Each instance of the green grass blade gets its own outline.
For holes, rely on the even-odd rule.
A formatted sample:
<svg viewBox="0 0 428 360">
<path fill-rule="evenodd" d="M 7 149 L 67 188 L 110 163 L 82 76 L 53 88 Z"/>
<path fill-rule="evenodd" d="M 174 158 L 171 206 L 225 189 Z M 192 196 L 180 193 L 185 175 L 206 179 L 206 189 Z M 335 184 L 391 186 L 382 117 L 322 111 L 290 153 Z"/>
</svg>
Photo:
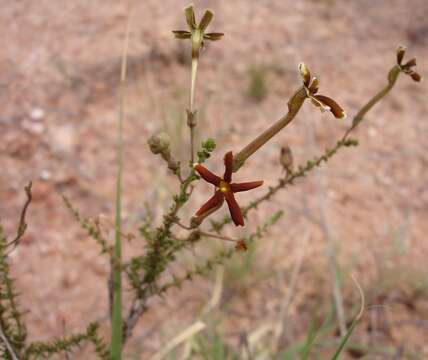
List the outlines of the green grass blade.
<svg viewBox="0 0 428 360">
<path fill-rule="evenodd" d="M 305 360 L 309 359 L 309 355 L 317 337 L 318 332 L 315 325 L 312 323 L 310 327 L 309 331 L 307 335 L 306 341 L 301 352 L 302 353 L 301 358 L 301 360 Z"/>
<path fill-rule="evenodd" d="M 119 125 L 118 134 L 117 157 L 117 164 L 116 195 L 115 226 L 115 239 L 113 263 L 113 294 L 112 319 L 111 360 L 122 360 L 123 333 L 122 308 L 122 288 L 121 271 L 122 253 L 121 232 L 122 218 L 121 220 L 122 201 L 123 153 L 123 130 L 124 108 L 124 86 L 126 78 L 127 58 L 130 30 L 131 18 L 131 11 L 128 18 L 123 50 L 120 83 L 119 108 Z"/>
<path fill-rule="evenodd" d="M 340 358 L 339 357 L 349 339 L 352 334 L 352 333 L 359 321 L 359 318 L 356 318 L 352 323 L 350 327 L 345 335 L 342 339 L 335 353 L 331 359 L 331 360 L 335 360 Z"/>
<path fill-rule="evenodd" d="M 360 311 L 353 321 L 350 327 L 347 331 L 345 335 L 342 339 L 339 345 L 339 346 L 331 359 L 332 360 L 340 359 L 339 358 L 339 357 L 344 348 L 353 332 L 362 316 L 364 311 L 365 305 L 365 299 L 363 291 L 361 287 L 357 281 L 353 276 L 352 278 L 360 294 L 361 300 L 361 306 Z"/>
</svg>

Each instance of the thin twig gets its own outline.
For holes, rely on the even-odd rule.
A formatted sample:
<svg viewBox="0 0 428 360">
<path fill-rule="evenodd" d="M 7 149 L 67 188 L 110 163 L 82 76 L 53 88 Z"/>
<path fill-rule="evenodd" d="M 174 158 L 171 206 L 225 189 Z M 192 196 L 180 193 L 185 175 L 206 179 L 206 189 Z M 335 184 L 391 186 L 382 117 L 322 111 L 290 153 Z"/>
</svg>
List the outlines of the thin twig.
<svg viewBox="0 0 428 360">
<path fill-rule="evenodd" d="M 19 359 L 16 354 L 16 353 L 13 348 L 6 336 L 1 326 L 0 327 L 0 337 L 3 342 L 5 345 L 12 359 L 13 360 L 19 360 Z"/>
<path fill-rule="evenodd" d="M 10 242 L 6 245 L 6 247 L 13 246 L 13 248 L 17 248 L 15 247 L 18 246 L 20 240 L 25 233 L 26 229 L 27 229 L 26 216 L 27 210 L 32 200 L 32 182 L 30 181 L 24 189 L 25 189 L 26 196 L 27 198 L 21 211 L 20 218 L 17 229 L 17 232 L 15 238 Z"/>
<path fill-rule="evenodd" d="M 240 240 L 232 238 L 227 236 L 210 233 L 199 230 L 198 231 L 201 236 L 204 236 L 218 239 L 228 241 L 235 242 L 239 242 Z"/>
</svg>

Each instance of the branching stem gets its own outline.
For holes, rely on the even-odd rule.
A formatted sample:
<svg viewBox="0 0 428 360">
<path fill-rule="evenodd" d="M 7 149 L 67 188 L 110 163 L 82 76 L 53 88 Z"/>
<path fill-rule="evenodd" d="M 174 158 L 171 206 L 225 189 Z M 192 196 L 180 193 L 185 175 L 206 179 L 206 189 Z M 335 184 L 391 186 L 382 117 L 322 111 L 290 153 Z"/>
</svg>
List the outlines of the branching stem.
<svg viewBox="0 0 428 360">
<path fill-rule="evenodd" d="M 274 196 L 279 190 L 283 189 L 289 185 L 293 184 L 294 180 L 306 176 L 309 171 L 327 161 L 336 154 L 340 148 L 348 146 L 349 136 L 364 119 L 366 114 L 380 101 L 388 94 L 395 84 L 401 70 L 396 64 L 390 71 L 388 75 L 388 84 L 382 89 L 363 106 L 354 117 L 351 126 L 345 132 L 341 138 L 332 149 L 326 149 L 324 153 L 313 160 L 307 162 L 305 166 L 300 166 L 297 171 L 292 172 L 285 177 L 278 180 L 277 185 L 270 187 L 266 193 L 243 208 L 244 217 L 252 209 L 256 209 L 258 205 Z M 236 169 L 243 165 L 243 161 L 250 156 L 258 148 L 264 144 L 263 139 L 259 139 L 261 135 L 235 156 L 235 162 L 237 158 Z M 285 119 L 289 118 L 287 124 L 294 118 L 301 106 L 300 101 L 293 101 L 299 92 L 297 92 L 295 96 L 290 100 L 289 104 L 295 103 L 296 107 L 290 110 L 288 114 L 277 122 L 286 123 Z M 231 222 L 231 218 L 228 216 L 221 221 L 213 226 L 213 231 L 219 232 L 227 224 Z M 275 131 L 268 129 L 272 133 Z M 273 127 L 277 125 L 275 123 Z"/>
</svg>

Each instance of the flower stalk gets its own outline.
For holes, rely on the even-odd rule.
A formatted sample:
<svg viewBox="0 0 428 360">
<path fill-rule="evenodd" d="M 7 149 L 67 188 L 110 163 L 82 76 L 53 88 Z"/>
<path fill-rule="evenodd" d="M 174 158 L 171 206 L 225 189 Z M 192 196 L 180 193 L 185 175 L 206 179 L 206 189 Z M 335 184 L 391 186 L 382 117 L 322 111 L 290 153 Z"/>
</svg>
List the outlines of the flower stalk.
<svg viewBox="0 0 428 360">
<path fill-rule="evenodd" d="M 304 87 L 302 87 L 297 90 L 288 103 L 288 113 L 257 137 L 246 146 L 234 157 L 233 168 L 233 172 L 238 171 L 249 157 L 265 144 L 292 121 L 298 113 L 306 98 L 306 93 Z"/>
<path fill-rule="evenodd" d="M 194 164 L 194 158 L 195 152 L 194 148 L 195 136 L 195 128 L 197 124 L 196 111 L 194 108 L 194 102 L 196 82 L 200 54 L 204 44 L 204 40 L 216 41 L 221 39 L 224 34 L 222 33 L 204 33 L 207 27 L 214 17 L 214 13 L 210 10 L 206 10 L 198 25 L 196 21 L 193 5 L 189 5 L 184 10 L 186 20 L 189 30 L 174 30 L 173 33 L 177 39 L 190 39 L 192 47 L 191 78 L 189 104 L 189 108 L 187 111 L 187 124 L 190 130 L 190 164 Z"/>
<path fill-rule="evenodd" d="M 402 61 L 405 54 L 406 49 L 402 46 L 398 46 L 396 52 L 397 59 L 397 63 L 389 72 L 387 77 L 388 81 L 387 85 L 381 90 L 369 101 L 363 106 L 355 116 L 352 123 L 352 127 L 347 131 L 349 132 L 353 130 L 363 119 L 367 112 L 371 110 L 375 104 L 376 104 L 386 96 L 394 86 L 400 74 L 403 73 L 410 76 L 416 83 L 422 81 L 422 77 L 416 72 L 412 69 L 416 64 L 416 59 L 414 58 L 410 60 L 405 64 L 402 64 Z"/>
<path fill-rule="evenodd" d="M 277 184 L 269 189 L 265 194 L 249 203 L 242 211 L 245 217 L 250 210 L 255 209 L 263 202 L 268 201 L 278 192 L 288 186 L 293 184 L 296 179 L 306 176 L 310 171 L 326 162 L 336 154 L 341 148 L 346 147 L 357 146 L 359 141 L 349 136 L 361 122 L 365 119 L 365 115 L 379 102 L 387 95 L 394 86 L 401 72 L 412 77 L 414 81 L 419 82 L 423 79 L 419 74 L 416 78 L 404 70 L 400 64 L 400 52 L 404 49 L 400 45 L 397 50 L 397 65 L 392 67 L 388 74 L 388 84 L 383 88 L 364 105 L 361 108 L 353 118 L 351 126 L 345 131 L 342 137 L 338 140 L 333 148 L 327 148 L 324 153 L 313 159 L 308 161 L 304 166 L 298 166 L 297 169 L 290 173 L 286 173 L 285 177 L 279 179 Z M 218 232 L 227 224 L 233 220 L 228 216 L 221 221 L 213 224 L 212 230 Z M 410 67 L 417 62 L 413 59 L 410 62 Z"/>
<path fill-rule="evenodd" d="M 319 82 L 316 77 L 312 78 L 309 70 L 305 64 L 301 63 L 298 67 L 301 76 L 303 80 L 303 86 L 297 90 L 288 103 L 288 113 L 257 137 L 251 142 L 235 156 L 233 167 L 233 171 L 235 172 L 243 165 L 245 161 L 261 147 L 265 144 L 294 119 L 307 97 L 316 106 L 320 108 L 322 112 L 329 111 L 337 118 L 342 119 L 346 117 L 346 113 L 345 112 L 336 101 L 326 96 L 317 94 L 318 90 Z"/>
</svg>

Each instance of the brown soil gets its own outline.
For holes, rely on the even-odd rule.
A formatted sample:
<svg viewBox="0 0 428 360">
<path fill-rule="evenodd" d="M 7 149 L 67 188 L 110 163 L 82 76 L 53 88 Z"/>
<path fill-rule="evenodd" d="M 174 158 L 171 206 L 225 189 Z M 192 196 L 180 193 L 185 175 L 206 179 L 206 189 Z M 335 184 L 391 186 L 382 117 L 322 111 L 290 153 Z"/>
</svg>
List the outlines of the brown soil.
<svg viewBox="0 0 428 360">
<path fill-rule="evenodd" d="M 13 233 L 24 198 L 23 187 L 31 178 L 34 182 L 34 199 L 28 215 L 29 229 L 20 247 L 11 255 L 31 338 L 41 340 L 83 329 L 88 320 L 101 320 L 108 336 L 107 279 L 109 268 L 107 259 L 98 255 L 99 249 L 72 218 L 59 196 L 64 192 L 84 215 L 99 218 L 106 229 L 111 228 L 114 215 L 115 153 L 119 67 L 127 13 L 126 1 L 22 1 L 3 2 L 0 12 L 1 51 L 0 56 L 0 217 L 8 233 Z M 303 340 L 314 316 L 322 321 L 331 306 L 331 283 L 325 251 L 326 239 L 321 225 L 327 225 L 336 243 L 343 272 L 343 292 L 348 318 L 357 311 L 359 295 L 349 275 L 354 274 L 365 291 L 369 307 L 353 339 L 358 343 L 388 349 L 390 355 L 403 350 L 402 358 L 428 358 L 427 242 L 428 224 L 428 157 L 427 86 L 402 75 L 392 93 L 367 116 L 366 123 L 354 133 L 361 146 L 340 153 L 316 174 L 299 181 L 249 217 L 250 230 L 277 209 L 286 211 L 278 225 L 257 246 L 257 257 L 251 271 L 238 278 L 225 277 L 222 305 L 212 315 L 224 314 L 220 328 L 229 344 L 237 348 L 242 337 L 275 320 L 288 287 L 291 271 L 305 236 L 308 240 L 304 263 L 288 312 L 289 340 Z M 209 7 L 217 13 L 211 28 L 227 34 L 221 42 L 209 44 L 201 60 L 196 101 L 200 109 L 199 138 L 217 138 L 218 150 L 206 165 L 214 170 L 222 169 L 221 158 L 226 151 L 239 149 L 285 112 L 287 99 L 300 84 L 296 69 L 302 60 L 321 78 L 321 92 L 337 99 L 350 115 L 346 121 L 337 120 L 307 103 L 292 124 L 251 159 L 235 178 L 245 180 L 263 177 L 265 187 L 239 196 L 241 205 L 264 192 L 282 174 L 278 162 L 279 148 L 289 143 L 299 164 L 335 143 L 359 108 L 385 84 L 387 71 L 393 65 L 396 44 L 407 44 L 409 56 L 417 56 L 420 73 L 426 72 L 428 52 L 427 0 L 352 1 L 326 0 L 196 1 L 196 11 Z M 158 223 L 178 185 L 159 158 L 151 154 L 145 142 L 150 134 L 165 129 L 172 135 L 176 153 L 187 162 L 188 133 L 184 123 L 189 78 L 188 45 L 174 40 L 169 30 L 185 28 L 182 11 L 185 1 L 136 1 L 130 48 L 129 74 L 126 91 L 124 214 L 126 231 L 136 233 L 147 201 Z M 137 358 L 147 358 L 194 320 L 211 296 L 214 281 L 198 280 L 185 286 L 186 291 L 170 291 L 164 299 L 156 299 L 138 327 L 128 349 Z M 268 90 L 265 99 L 257 102 L 248 96 L 249 67 L 263 65 Z M 200 183 L 195 190 L 194 199 L 181 215 L 185 222 L 206 197 L 207 186 Z M 138 235 L 127 251 L 127 256 L 141 250 L 144 242 Z M 190 267 L 191 253 L 180 258 L 177 267 Z M 227 233 L 237 237 L 250 231 L 227 227 Z M 208 254 L 210 250 L 196 247 L 197 258 Z M 394 358 L 372 353 L 370 359 Z M 347 355 L 357 357 L 357 349 Z M 259 346 L 269 343 L 261 338 Z"/>
</svg>

